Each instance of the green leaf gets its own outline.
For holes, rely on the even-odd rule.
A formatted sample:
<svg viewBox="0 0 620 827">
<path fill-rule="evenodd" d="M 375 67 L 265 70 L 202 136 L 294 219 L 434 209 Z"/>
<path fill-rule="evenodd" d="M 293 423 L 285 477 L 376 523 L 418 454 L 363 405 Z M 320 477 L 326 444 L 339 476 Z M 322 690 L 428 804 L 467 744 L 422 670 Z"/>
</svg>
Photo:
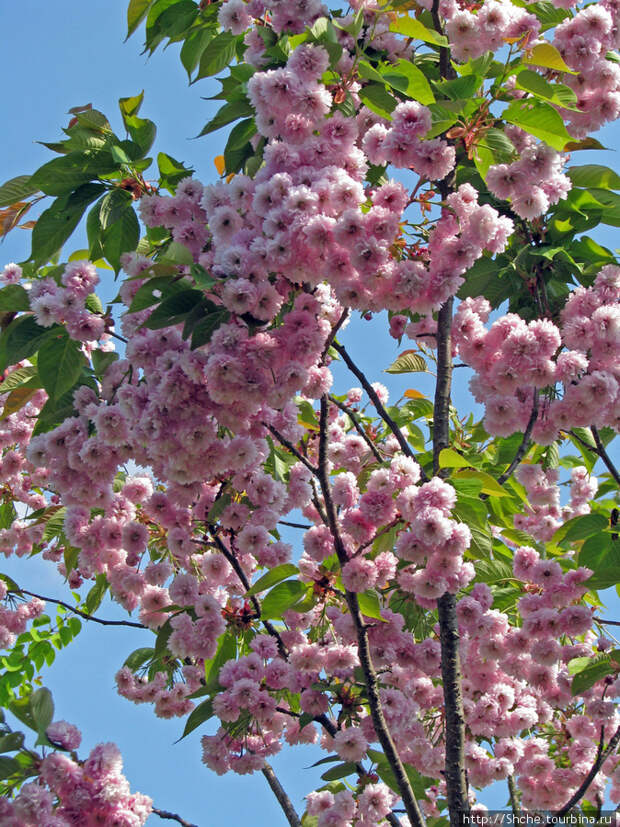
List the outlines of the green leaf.
<svg viewBox="0 0 620 827">
<path fill-rule="evenodd" d="M 95 177 L 107 174 L 116 170 L 118 165 L 109 152 L 105 150 L 85 150 L 70 153 L 62 157 L 51 160 L 38 169 L 32 177 L 31 183 L 47 195 L 58 196 L 66 195 Z"/>
<path fill-rule="evenodd" d="M 115 352 L 104 351 L 100 350 L 94 350 L 91 354 L 91 359 L 95 376 L 102 377 L 109 366 L 119 359 L 119 354 Z"/>
<path fill-rule="evenodd" d="M 536 72 L 524 68 L 516 77 L 516 87 L 531 93 L 537 97 L 565 108 L 576 109 L 577 97 L 574 91 L 569 87 L 563 84 L 557 83 L 551 83 Z"/>
<path fill-rule="evenodd" d="M 30 701 L 30 709 L 39 734 L 43 734 L 52 721 L 54 713 L 54 705 L 50 691 L 46 687 L 41 687 L 32 694 Z"/>
<path fill-rule="evenodd" d="M 432 118 L 432 126 L 430 131 L 426 134 L 425 138 L 432 138 L 437 136 L 444 132 L 457 122 L 459 116 L 450 109 L 443 102 L 428 105 Z"/>
<path fill-rule="evenodd" d="M 36 264 L 41 264 L 46 262 L 58 252 L 64 243 L 68 239 L 79 222 L 87 206 L 98 197 L 105 189 L 104 185 L 88 183 L 81 186 L 69 195 L 56 199 L 49 208 L 42 213 L 35 225 L 32 232 L 32 249 L 30 257 Z"/>
<path fill-rule="evenodd" d="M 238 39 L 228 31 L 224 31 L 209 42 L 200 59 L 198 72 L 193 82 L 217 74 L 229 65 L 235 58 Z"/>
<path fill-rule="evenodd" d="M 399 16 L 396 21 L 392 22 L 389 27 L 390 31 L 408 37 L 442 47 L 448 47 L 448 42 L 447 38 L 428 28 L 416 18 L 408 16 Z"/>
<path fill-rule="evenodd" d="M 74 415 L 73 394 L 73 390 L 71 389 L 57 399 L 50 398 L 45 404 L 40 413 L 33 433 L 37 435 L 48 431 L 55 427 L 69 417 Z M 76 555 L 78 550 L 75 550 Z"/>
<path fill-rule="evenodd" d="M 119 220 L 122 216 L 124 212 L 131 204 L 133 199 L 130 192 L 116 188 L 109 192 L 101 199 L 99 207 L 99 217 L 101 229 L 104 231 Z"/>
<path fill-rule="evenodd" d="M 180 59 L 188 75 L 188 79 L 191 84 L 192 75 L 199 63 L 201 56 L 208 44 L 214 38 L 214 31 L 209 27 L 195 28 L 187 34 L 180 52 Z"/>
<path fill-rule="evenodd" d="M 188 280 L 176 280 L 166 276 L 162 276 L 149 279 L 139 288 L 134 297 L 128 311 L 132 313 L 141 311 L 161 301 L 163 297 L 167 297 L 188 289 Z"/>
<path fill-rule="evenodd" d="M 41 345 L 52 335 L 62 329 L 58 326 L 47 328 L 41 327 L 36 323 L 32 314 L 16 317 L 9 325 L 0 337 L 0 370 L 28 358 L 36 353 Z"/>
<path fill-rule="evenodd" d="M 135 250 L 140 238 L 140 226 L 137 216 L 133 207 L 129 206 L 121 213 L 119 218 L 104 231 L 102 239 L 103 253 L 108 262 L 112 265 L 117 274 L 120 269 L 120 258 L 123 253 Z"/>
<path fill-rule="evenodd" d="M 620 176 L 611 169 L 605 166 L 592 164 L 588 165 L 574 166 L 566 171 L 574 186 L 586 188 L 591 187 L 605 189 L 620 190 Z"/>
<path fill-rule="evenodd" d="M 187 719 L 183 733 L 180 740 L 184 738 L 202 724 L 211 718 L 214 714 L 212 700 L 209 698 L 196 706 Z"/>
<path fill-rule="evenodd" d="M 248 118 L 235 125 L 231 131 L 226 145 L 225 154 L 230 151 L 244 147 L 256 133 L 256 126 L 253 118 Z"/>
<path fill-rule="evenodd" d="M 105 574 L 98 574 L 95 583 L 89 591 L 84 602 L 86 612 L 91 615 L 98 609 L 108 588 L 108 582 Z"/>
<path fill-rule="evenodd" d="M 359 96 L 366 106 L 374 112 L 384 118 L 391 119 L 391 114 L 398 102 L 392 94 L 388 92 L 384 85 L 373 82 L 370 82 L 359 90 Z"/>
<path fill-rule="evenodd" d="M 236 120 L 241 117 L 253 115 L 254 111 L 247 98 L 243 97 L 242 99 L 232 101 L 225 104 L 220 108 L 214 117 L 204 127 L 197 137 L 201 137 L 226 125 Z"/>
<path fill-rule="evenodd" d="M 227 631 L 220 636 L 218 643 L 218 648 L 215 656 L 211 661 L 205 662 L 205 675 L 207 686 L 216 689 L 219 685 L 217 681 L 220 669 L 227 662 L 236 657 L 237 649 L 237 644 L 235 635 L 232 631 Z"/>
<path fill-rule="evenodd" d="M 20 284 L 10 284 L 0 290 L 0 311 L 26 311 L 30 309 L 29 298 L 27 291 Z"/>
<path fill-rule="evenodd" d="M 599 680 L 616 671 L 616 667 L 612 666 L 610 659 L 607 655 L 603 655 L 592 658 L 577 658 L 569 662 L 569 673 L 574 675 L 571 685 L 571 692 L 573 696 L 580 694 L 586 691 L 596 684 Z"/>
<path fill-rule="evenodd" d="M 608 527 L 609 521 L 603 514 L 587 514 L 573 518 L 565 523 L 553 534 L 552 543 L 559 543 L 563 541 L 571 542 L 585 539 L 592 536 L 598 535 Z"/>
<path fill-rule="evenodd" d="M 527 52 L 527 56 L 524 60 L 527 64 L 539 66 L 552 69 L 556 71 L 565 72 L 571 74 L 575 74 L 565 62 L 557 48 L 550 43 L 544 42 L 536 45 Z"/>
<path fill-rule="evenodd" d="M 290 580 L 278 583 L 264 598 L 262 602 L 261 615 L 262 619 L 275 619 L 280 618 L 283 612 L 291 608 L 304 597 L 306 590 L 306 585 L 296 580 Z"/>
<path fill-rule="evenodd" d="M 508 492 L 489 474 L 483 471 L 471 469 L 465 469 L 457 472 L 459 478 L 465 478 L 479 480 L 482 484 L 481 492 L 494 497 L 503 497 L 508 496 Z"/>
<path fill-rule="evenodd" d="M 21 772 L 21 764 L 15 758 L 4 756 L 0 756 L 0 779 L 5 779 Z"/>
<path fill-rule="evenodd" d="M 193 169 L 186 167 L 180 162 L 165 153 L 160 152 L 157 157 L 157 161 L 160 175 L 161 186 L 166 188 L 171 192 L 175 190 L 178 183 L 185 178 L 192 176 Z"/>
<path fill-rule="evenodd" d="M 326 781 L 332 781 L 340 779 L 356 773 L 357 769 L 357 765 L 353 762 L 345 762 L 331 768 L 322 774 L 321 778 Z"/>
<path fill-rule="evenodd" d="M 259 578 L 246 593 L 246 597 L 257 594 L 282 581 L 298 573 L 298 569 L 294 564 L 286 563 L 275 567 Z"/>
<path fill-rule="evenodd" d="M 209 313 L 207 316 L 197 323 L 192 332 L 191 341 L 191 348 L 194 349 L 198 348 L 209 342 L 213 334 L 221 325 L 226 323 L 230 317 L 230 311 L 218 308 Z"/>
<path fill-rule="evenodd" d="M 125 125 L 132 139 L 139 146 L 143 157 L 148 153 L 155 139 L 156 133 L 156 126 L 152 120 L 139 118 L 135 116 L 128 116 L 124 118 Z"/>
<path fill-rule="evenodd" d="M 539 101 L 520 101 L 514 100 L 502 114 L 504 120 L 519 127 L 543 141 L 558 151 L 562 151 L 567 143 L 571 141 L 572 137 L 567 131 L 561 116 L 550 104 Z"/>
<path fill-rule="evenodd" d="M 407 350 L 400 355 L 384 372 L 392 374 L 398 374 L 418 372 L 426 372 L 428 368 L 425 359 L 413 350 Z"/>
<path fill-rule="evenodd" d="M 19 175 L 5 182 L 0 188 L 0 207 L 4 207 L 12 205 L 19 201 L 23 200 L 29 196 L 38 192 L 38 188 L 31 183 L 32 176 L 26 175 Z"/>
<path fill-rule="evenodd" d="M 140 647 L 132 652 L 125 660 L 123 665 L 128 667 L 131 671 L 135 671 L 153 658 L 155 654 L 155 649 L 151 647 Z"/>
<path fill-rule="evenodd" d="M 377 619 L 386 622 L 381 613 L 381 606 L 378 595 L 375 590 L 371 589 L 370 590 L 356 594 L 361 613 L 367 617 Z"/>
<path fill-rule="evenodd" d="M 23 746 L 24 736 L 22 732 L 12 732 L 0 737 L 0 753 L 8 752 L 18 750 Z"/>
<path fill-rule="evenodd" d="M 440 468 L 467 468 L 472 464 L 453 449 L 448 448 L 446 449 L 442 449 L 439 455 Z"/>
<path fill-rule="evenodd" d="M 186 289 L 170 296 L 162 301 L 156 308 L 144 324 L 144 327 L 151 329 L 159 329 L 177 324 L 184 320 L 187 315 L 203 298 L 201 291 L 193 289 Z"/>
<path fill-rule="evenodd" d="M 482 84 L 483 79 L 480 75 L 474 74 L 468 74 L 460 77 L 435 83 L 435 87 L 449 99 L 455 101 L 459 101 L 468 100 L 473 97 Z"/>
<path fill-rule="evenodd" d="M 411 98 L 425 105 L 435 102 L 435 98 L 425 74 L 410 61 L 399 59 L 395 65 L 383 64 L 380 68 L 381 73 L 380 77 L 391 86 Z"/>
<path fill-rule="evenodd" d="M 585 584 L 591 589 L 605 589 L 616 585 L 620 580 L 620 541 L 608 533 L 592 536 L 584 542 L 579 554 L 579 565 L 585 566 L 593 570 L 593 574 Z"/>
<path fill-rule="evenodd" d="M 126 39 L 129 38 L 146 16 L 153 0 L 130 0 L 127 10 L 127 23 L 128 29 Z"/>
<path fill-rule="evenodd" d="M 85 364 L 85 358 L 79 343 L 73 340 L 63 331 L 62 334 L 47 339 L 40 348 L 37 365 L 38 372 L 42 385 L 52 399 L 57 399 L 76 384 L 80 376 L 82 368 Z"/>
<path fill-rule="evenodd" d="M 37 376 L 37 368 L 33 366 L 28 366 L 12 371 L 0 384 L 0 392 L 5 393 L 11 391 L 28 383 L 35 377 Z"/>
</svg>

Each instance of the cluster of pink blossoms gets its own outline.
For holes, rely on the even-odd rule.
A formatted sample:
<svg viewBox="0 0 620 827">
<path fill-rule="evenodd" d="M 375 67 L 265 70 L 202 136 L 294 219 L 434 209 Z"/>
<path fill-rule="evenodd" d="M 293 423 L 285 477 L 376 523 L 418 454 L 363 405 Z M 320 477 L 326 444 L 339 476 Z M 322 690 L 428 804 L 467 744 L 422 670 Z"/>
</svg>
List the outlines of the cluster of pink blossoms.
<svg viewBox="0 0 620 827">
<path fill-rule="evenodd" d="M 550 541 L 558 528 L 567 520 L 590 512 L 589 502 L 595 495 L 599 485 L 596 478 L 589 475 L 585 467 L 579 466 L 571 470 L 570 501 L 566 506 L 560 507 L 560 489 L 556 483 L 559 477 L 558 469 L 549 468 L 545 470 L 538 464 L 522 464 L 516 469 L 515 476 L 525 487 L 528 500 L 528 504 L 523 512 L 515 514 L 514 523 L 516 528 L 525 531 L 537 540 L 544 542 Z"/>
<path fill-rule="evenodd" d="M 26 625 L 29 621 L 40 616 L 43 612 L 45 605 L 44 601 L 34 598 L 27 602 L 21 603 L 13 609 L 10 605 L 4 605 L 0 602 L 0 649 L 10 649 L 16 641 L 16 636 L 21 634 L 25 631 Z M 8 590 L 5 582 L 0 579 L 0 601 L 4 601 L 7 595 Z"/>
<path fill-rule="evenodd" d="M 45 278 L 33 283 L 30 292 L 31 308 L 39 325 L 49 327 L 56 323 L 64 323 L 70 337 L 75 340 L 85 342 L 99 340 L 105 332 L 105 321 L 102 315 L 90 312 L 85 305 L 87 297 L 93 293 L 99 280 L 96 268 L 90 261 L 76 261 L 66 264 L 59 286 L 53 278 Z"/>
<path fill-rule="evenodd" d="M 0 798 L 0 821 L 4 827 L 70 827 L 77 824 L 90 827 L 142 827 L 152 810 L 152 799 L 140 793 L 131 793 L 129 784 L 122 773 L 122 756 L 114 743 L 98 744 L 85 761 L 79 762 L 74 752 L 80 746 L 81 734 L 76 727 L 63 721 L 51 723 L 46 733 L 50 741 L 61 750 L 72 751 L 72 756 L 58 750 L 48 754 L 40 763 L 38 780 L 24 784 L 14 799 Z"/>
<path fill-rule="evenodd" d="M 549 444 L 557 439 L 561 430 L 590 425 L 616 427 L 618 420 L 619 387 L 618 354 L 620 314 L 617 304 L 620 294 L 620 268 L 608 264 L 598 274 L 592 287 L 575 289 L 569 297 L 561 315 L 561 329 L 547 319 L 526 322 L 515 314 L 507 314 L 492 324 L 488 331 L 484 326 L 490 312 L 490 304 L 483 298 L 467 299 L 460 304 L 455 315 L 452 331 L 460 356 L 477 372 L 469 385 L 477 401 L 485 404 L 485 428 L 491 435 L 506 436 L 525 429 L 532 413 L 533 394 L 544 388 L 547 397 L 540 407 L 532 438 L 542 444 Z M 561 383 L 563 390 L 561 396 L 555 389 L 556 383 Z"/>
<path fill-rule="evenodd" d="M 446 33 L 450 41 L 451 54 L 459 61 L 466 61 L 477 58 L 486 52 L 499 50 L 506 42 L 514 39 L 530 42 L 538 36 L 540 29 L 540 23 L 536 16 L 525 9 L 517 7 L 507 0 L 486 0 L 476 12 L 461 8 L 457 0 L 441 0 L 439 7 L 440 12 L 446 21 Z M 427 0 L 422 5 L 430 9 L 432 4 Z"/>
<path fill-rule="evenodd" d="M 607 122 L 615 120 L 620 114 L 620 69 L 615 63 L 607 59 L 607 53 L 618 48 L 620 41 L 618 33 L 618 23 L 620 19 L 620 8 L 615 0 L 602 0 L 596 4 L 580 9 L 573 18 L 566 20 L 556 27 L 553 42 L 569 67 L 579 73 L 574 75 L 564 75 L 564 82 L 574 90 L 577 96 L 576 110 L 560 110 L 572 135 L 583 138 L 591 131 L 598 129 Z"/>
<path fill-rule="evenodd" d="M 486 182 L 492 193 L 502 200 L 510 200 L 512 210 L 523 219 L 531 220 L 545 214 L 550 206 L 565 198 L 571 188 L 571 180 L 561 171 L 567 158 L 546 145 L 538 142 L 516 127 L 508 126 L 506 130 L 519 154 L 519 159 L 513 163 L 493 165 L 488 170 Z"/>
<path fill-rule="evenodd" d="M 414 101 L 408 101 L 397 105 L 393 112 L 389 126 L 379 123 L 372 126 L 363 137 L 362 146 L 370 162 L 377 165 L 381 165 L 389 163 L 398 168 L 412 169 L 422 177 L 431 180 L 441 180 L 454 168 L 455 158 L 455 148 L 440 138 L 423 140 L 424 136 L 430 131 L 432 123 L 430 109 Z"/>
</svg>

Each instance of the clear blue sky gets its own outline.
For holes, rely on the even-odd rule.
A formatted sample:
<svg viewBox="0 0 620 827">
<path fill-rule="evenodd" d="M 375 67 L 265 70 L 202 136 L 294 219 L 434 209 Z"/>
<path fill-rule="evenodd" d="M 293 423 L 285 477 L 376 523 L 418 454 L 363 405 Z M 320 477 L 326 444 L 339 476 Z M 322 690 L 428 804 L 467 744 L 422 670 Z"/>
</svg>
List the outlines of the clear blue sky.
<svg viewBox="0 0 620 827">
<path fill-rule="evenodd" d="M 4 72 L 0 182 L 19 174 L 30 173 L 53 156 L 35 140 L 50 141 L 60 137 L 60 128 L 68 123 L 67 109 L 89 103 L 107 114 L 113 125 L 120 128 L 117 99 L 146 91 L 141 114 L 157 122 L 158 135 L 154 151 L 163 151 L 196 168 L 196 176 L 205 183 L 216 176 L 212 158 L 222 151 L 224 140 L 218 133 L 195 141 L 190 140 L 212 116 L 216 102 L 202 101 L 220 87 L 213 81 L 203 81 L 190 88 L 175 46 L 148 59 L 141 55 L 141 32 L 124 44 L 126 0 L 23 0 L 1 4 L 0 25 L 5 33 L 2 58 Z M 199 730 L 180 744 L 173 743 L 181 734 L 183 722 L 157 720 L 148 705 L 136 706 L 116 695 L 112 677 L 130 650 L 153 642 L 150 633 L 133 630 L 107 629 L 90 624 L 67 650 L 59 653 L 55 665 L 41 674 L 55 696 L 58 716 L 77 724 L 84 732 L 86 750 L 101 741 L 113 740 L 121 747 L 131 787 L 151 795 L 159 808 L 173 810 L 202 827 L 272 827 L 285 821 L 261 774 L 243 778 L 230 774 L 219 779 L 200 763 Z M 372 379 L 389 384 L 394 398 L 411 385 L 429 393 L 432 377 L 389 377 L 381 372 L 398 354 L 398 345 L 374 325 L 358 323 L 352 327 L 351 350 L 364 363 Z M 303 769 L 319 757 L 312 748 L 294 748 L 272 761 L 296 803 L 316 784 L 321 771 Z M 51 596 L 66 597 L 66 591 L 53 566 L 37 560 L 0 561 L 0 570 L 13 576 L 21 585 Z M 24 260 L 30 248 L 29 232 L 16 229 L 0 247 L 0 263 Z M 582 152 L 576 162 L 618 163 L 610 153 L 602 157 Z M 601 139 L 608 147 L 618 143 L 618 131 L 608 128 Z M 609 230 L 597 236 L 602 243 L 616 247 L 615 231 Z M 103 617 L 123 616 L 108 602 L 97 613 Z M 467 394 L 462 388 L 456 396 L 462 415 L 468 410 Z M 495 806 L 505 805 L 504 790 L 492 799 Z M 153 815 L 148 825 L 165 824 Z"/>
</svg>

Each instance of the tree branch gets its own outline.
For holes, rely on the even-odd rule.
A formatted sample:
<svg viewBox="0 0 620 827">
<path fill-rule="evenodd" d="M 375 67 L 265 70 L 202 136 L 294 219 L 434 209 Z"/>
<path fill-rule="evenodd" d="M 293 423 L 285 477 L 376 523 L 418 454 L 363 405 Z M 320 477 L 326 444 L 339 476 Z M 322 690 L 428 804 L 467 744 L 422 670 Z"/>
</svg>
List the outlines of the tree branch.
<svg viewBox="0 0 620 827">
<path fill-rule="evenodd" d="M 384 459 L 364 429 L 354 413 L 348 406 L 338 400 L 332 395 L 330 394 L 328 398 L 335 405 L 344 413 L 349 417 L 355 429 L 364 440 L 379 463 L 383 463 Z"/>
<path fill-rule="evenodd" d="M 350 309 L 345 307 L 336 324 L 332 328 L 330 335 L 328 337 L 322 354 L 321 363 L 324 364 L 330 348 L 333 344 L 336 336 L 339 330 L 349 316 Z"/>
<path fill-rule="evenodd" d="M 316 469 L 302 453 L 288 440 L 282 435 L 271 425 L 264 423 L 263 424 L 281 444 L 285 447 L 301 462 L 308 468 L 312 474 L 316 474 Z"/>
<path fill-rule="evenodd" d="M 618 485 L 620 485 L 620 474 L 613 463 L 606 451 L 596 427 L 592 425 L 590 428 L 597 448 L 598 455 L 607 468 Z"/>
<path fill-rule="evenodd" d="M 425 821 L 386 723 L 379 694 L 378 678 L 372 661 L 367 634 L 368 630 L 362 619 L 357 594 L 346 590 L 346 599 L 356 632 L 360 663 L 364 675 L 369 707 L 374 728 L 395 778 L 408 816 L 412 825 L 416 827 L 425 827 Z M 329 527 L 333 537 L 336 552 L 341 568 L 345 565 L 348 559 L 346 551 L 340 535 L 335 507 L 331 496 L 327 468 L 327 447 L 328 397 L 324 395 L 321 400 L 319 440 L 319 454 L 318 475 L 325 503 L 325 509 Z"/>
<path fill-rule="evenodd" d="M 605 760 L 612 754 L 620 742 L 620 726 L 616 731 L 610 740 L 606 748 L 603 748 L 604 727 L 602 727 L 600 740 L 596 758 L 591 769 L 578 789 L 563 807 L 554 814 L 557 817 L 561 817 L 567 814 L 581 799 L 584 795 L 600 769 Z"/>
<path fill-rule="evenodd" d="M 615 481 L 620 485 L 620 474 L 607 454 L 603 445 L 600 439 L 600 436 L 593 425 L 590 428 L 595 442 L 595 446 L 593 446 L 584 440 L 572 431 L 568 431 L 569 435 L 578 441 L 582 446 L 596 454 L 604 463 L 607 467 Z M 596 438 L 594 435 L 595 430 L 596 432 Z"/>
<path fill-rule="evenodd" d="M 437 601 L 440 631 L 442 680 L 445 710 L 445 775 L 451 827 L 460 827 L 462 816 L 470 811 L 465 766 L 465 720 L 462 696 L 458 622 L 456 612 L 456 596 L 447 592 Z M 439 457 L 442 449 L 449 447 L 450 437 L 449 425 L 452 366 L 452 354 L 451 333 L 453 298 L 449 298 L 438 312 L 437 335 L 437 380 L 434 403 L 433 452 L 433 473 L 441 476 Z M 448 183 L 441 186 L 443 199 L 447 196 Z"/>
<path fill-rule="evenodd" d="M 332 346 L 340 355 L 347 366 L 360 382 L 376 409 L 380 416 L 389 428 L 397 440 L 404 454 L 410 458 L 416 459 L 405 437 L 400 429 L 386 411 L 377 394 L 363 372 L 355 364 L 344 347 L 336 343 Z M 423 477 L 424 473 L 421 468 Z"/>
<path fill-rule="evenodd" d="M 278 801 L 291 827 L 302 827 L 301 822 L 293 806 L 293 805 L 274 772 L 272 767 L 266 762 L 261 771 Z"/>
<path fill-rule="evenodd" d="M 522 440 L 512 461 L 509 466 L 498 478 L 498 483 L 502 484 L 508 480 L 515 470 L 525 455 L 527 451 L 532 431 L 538 415 L 538 410 L 539 392 L 535 388 L 531 414 L 524 432 Z"/>
<path fill-rule="evenodd" d="M 198 826 L 185 820 L 177 814 L 167 811 L 163 810 L 153 807 L 151 811 L 162 819 L 166 819 L 173 820 L 177 821 L 183 827 L 196 827 Z"/>
<path fill-rule="evenodd" d="M 209 524 L 209 530 L 212 538 L 218 549 L 229 563 L 237 575 L 246 592 L 250 589 L 250 584 L 247 577 L 234 553 L 227 549 L 225 545 L 217 533 L 215 526 Z M 288 658 L 288 653 L 280 635 L 270 621 L 262 619 L 260 603 L 255 595 L 249 597 L 256 614 L 257 619 L 260 619 L 268 634 L 276 640 L 280 654 L 286 661 Z"/>
<path fill-rule="evenodd" d="M 519 794 L 515 782 L 513 775 L 509 775 L 507 779 L 511 808 L 514 816 L 518 816 L 522 811 L 519 800 Z"/>
<path fill-rule="evenodd" d="M 87 620 L 92 621 L 101 625 L 110 626 L 122 626 L 143 629 L 149 628 L 140 623 L 129 621 L 118 621 L 101 619 L 91 615 L 67 603 L 60 600 L 40 595 L 29 591 L 20 587 L 18 592 L 9 589 L 8 593 L 27 595 L 41 600 L 59 605 L 65 608 L 73 613 L 82 617 Z"/>
</svg>

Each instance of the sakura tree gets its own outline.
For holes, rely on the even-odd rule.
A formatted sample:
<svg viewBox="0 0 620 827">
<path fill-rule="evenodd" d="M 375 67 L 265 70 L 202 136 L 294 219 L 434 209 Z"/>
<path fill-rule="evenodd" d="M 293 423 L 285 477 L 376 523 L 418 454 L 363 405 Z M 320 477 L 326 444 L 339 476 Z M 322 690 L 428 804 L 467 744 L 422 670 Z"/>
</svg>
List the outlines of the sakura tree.
<svg viewBox="0 0 620 827">
<path fill-rule="evenodd" d="M 200 134 L 231 125 L 224 154 L 215 159 L 220 180 L 204 185 L 186 165 L 161 152 L 150 158 L 156 125 L 139 114 L 143 96 L 120 99 L 124 138 L 96 108 L 76 108 L 61 140 L 48 146 L 58 157 L 0 187 L 4 232 L 34 207 L 31 254 L 4 268 L 1 291 L 0 546 L 6 557 L 40 555 L 64 575 L 68 594 L 53 617 L 25 581 L 0 574 L 0 704 L 14 716 L 0 725 L 2 825 L 143 825 L 151 812 L 187 824 L 129 787 L 117 747 L 103 743 L 82 757 L 77 727 L 55 719 L 51 695 L 34 677 L 98 612 L 106 594 L 127 612 L 125 625 L 152 632 L 152 646 L 119 653 L 118 693 L 162 718 L 179 718 L 179 735 L 203 728 L 202 761 L 214 773 L 263 774 L 290 826 L 461 825 L 464 815 L 484 811 L 484 788 L 503 780 L 513 810 L 599 813 L 605 801 L 620 802 L 620 655 L 599 592 L 620 582 L 616 469 L 611 444 L 618 426 L 620 268 L 613 253 L 589 234 L 600 224 L 620 226 L 620 177 L 608 167 L 579 160 L 602 146 L 591 134 L 620 114 L 618 0 L 581 5 L 570 0 L 399 1 L 359 0 L 331 9 L 316 0 L 202 0 L 130 0 L 128 34 L 145 24 L 147 52 L 174 41 L 191 82 L 220 74 L 222 105 Z M 434 376 L 433 398 L 411 386 L 397 402 L 351 353 L 346 326 L 362 316 L 371 330 L 387 326 L 396 346 L 388 373 Z M 303 743 L 325 750 L 323 781 L 299 814 L 269 758 Z M 454 409 L 450 391 L 454 373 L 485 413 Z M 88 258 L 66 246 L 83 218 L 88 236 Z M 107 307 L 96 294 L 113 271 L 119 294 Z M 14 718 L 36 733 L 35 745 L 11 724 Z M 339 389 L 334 384 L 334 363 L 351 378 Z"/>
</svg>

